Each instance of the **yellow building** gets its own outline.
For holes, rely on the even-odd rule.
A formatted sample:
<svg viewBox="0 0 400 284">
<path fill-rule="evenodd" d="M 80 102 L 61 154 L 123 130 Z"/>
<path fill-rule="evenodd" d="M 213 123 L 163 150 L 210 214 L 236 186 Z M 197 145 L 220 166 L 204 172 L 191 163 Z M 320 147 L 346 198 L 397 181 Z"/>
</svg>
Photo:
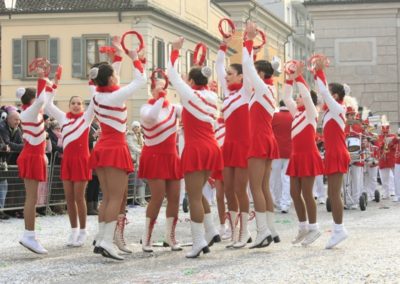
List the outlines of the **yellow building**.
<svg viewBox="0 0 400 284">
<path fill-rule="evenodd" d="M 28 65 L 33 58 L 45 57 L 50 59 L 54 71 L 58 63 L 63 65 L 63 77 L 57 92 L 56 103 L 66 111 L 69 98 L 73 95 L 79 95 L 88 100 L 89 94 L 87 85 L 89 68 L 92 64 L 106 59 L 99 51 L 99 46 L 108 45 L 113 35 L 120 35 L 129 30 L 135 30 L 143 34 L 146 50 L 148 75 L 155 67 L 165 68 L 168 56 L 171 50 L 171 42 L 179 36 L 186 38 L 179 66 L 181 73 L 185 73 L 191 68 L 193 50 L 198 41 L 203 41 L 208 47 L 207 64 L 214 69 L 216 56 L 221 38 L 218 31 L 218 23 L 221 18 L 232 16 L 239 28 L 246 17 L 246 9 L 238 13 L 236 5 L 228 6 L 227 1 L 197 0 L 136 0 L 130 1 L 118 0 L 108 1 L 50 0 L 46 1 L 34 0 L 17 0 L 15 9 L 7 10 L 1 0 L 0 5 L 1 47 L 1 104 L 16 104 L 15 91 L 20 86 L 35 86 L 35 79 L 28 73 Z M 259 7 L 251 15 L 265 29 L 268 25 L 272 30 L 266 29 L 269 39 L 266 51 L 268 55 L 278 54 L 283 58 L 284 44 L 289 28 Z M 131 119 L 137 119 L 140 107 L 147 98 L 148 88 L 145 88 L 127 103 Z M 121 71 L 121 85 L 127 84 L 132 79 L 131 64 L 125 59 Z M 239 3 L 247 9 L 252 9 L 253 1 L 230 1 Z M 177 100 L 177 96 L 171 88 L 169 95 L 172 101 Z M 238 47 L 242 44 L 238 40 L 234 47 Z M 131 44 L 138 44 L 131 40 Z"/>
</svg>

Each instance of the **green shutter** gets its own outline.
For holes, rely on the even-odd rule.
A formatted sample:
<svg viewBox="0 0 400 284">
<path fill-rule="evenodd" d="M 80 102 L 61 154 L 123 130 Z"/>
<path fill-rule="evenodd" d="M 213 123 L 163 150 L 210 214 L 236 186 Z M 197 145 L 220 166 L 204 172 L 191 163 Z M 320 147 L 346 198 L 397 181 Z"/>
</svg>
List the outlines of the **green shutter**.
<svg viewBox="0 0 400 284">
<path fill-rule="evenodd" d="M 55 74 L 57 67 L 59 63 L 59 39 L 57 38 L 50 38 L 49 41 L 49 46 L 48 51 L 49 49 L 49 54 L 48 58 L 51 64 L 51 76 L 53 76 Z"/>
<path fill-rule="evenodd" d="M 21 39 L 13 39 L 12 42 L 12 75 L 13 79 L 22 79 L 23 77 L 23 70 L 24 66 L 23 61 L 23 40 Z"/>
<path fill-rule="evenodd" d="M 84 41 L 81 37 L 77 38 L 73 37 L 75 38 L 72 38 L 72 77 L 75 78 L 83 78 L 84 76 L 84 61 L 83 57 Z"/>
</svg>

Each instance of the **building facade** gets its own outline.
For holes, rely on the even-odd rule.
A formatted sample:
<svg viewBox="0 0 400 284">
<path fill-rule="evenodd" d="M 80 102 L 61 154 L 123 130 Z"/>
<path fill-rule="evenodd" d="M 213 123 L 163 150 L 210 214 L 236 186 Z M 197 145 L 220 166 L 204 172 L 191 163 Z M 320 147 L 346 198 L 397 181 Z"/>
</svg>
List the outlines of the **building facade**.
<svg viewBox="0 0 400 284">
<path fill-rule="evenodd" d="M 344 82 L 350 85 L 353 94 L 358 100 L 360 105 L 366 106 L 374 113 L 379 115 L 386 114 L 391 122 L 393 129 L 399 126 L 400 95 L 400 1 L 386 0 L 379 1 L 365 0 L 338 0 L 334 1 L 324 0 L 311 0 L 304 2 L 313 19 L 315 31 L 315 48 L 317 53 L 323 53 L 331 59 L 331 65 L 327 71 L 328 81 Z"/>
</svg>

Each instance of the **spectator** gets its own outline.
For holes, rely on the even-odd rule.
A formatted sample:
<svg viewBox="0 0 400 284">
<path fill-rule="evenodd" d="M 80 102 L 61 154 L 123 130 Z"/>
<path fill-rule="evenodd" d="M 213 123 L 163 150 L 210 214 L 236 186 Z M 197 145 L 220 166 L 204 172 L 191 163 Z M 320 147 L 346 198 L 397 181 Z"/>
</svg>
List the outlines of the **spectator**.
<svg viewBox="0 0 400 284">
<path fill-rule="evenodd" d="M 7 161 L 6 161 L 8 153 L 10 150 L 9 146 L 5 144 L 5 143 L 1 136 L 0 137 L 0 189 L 0 219 L 6 220 L 10 217 L 2 211 L 5 206 L 5 201 L 8 189 L 8 183 L 6 178 L 4 174 L 4 172 L 8 170 Z"/>
<path fill-rule="evenodd" d="M 10 154 L 7 160 L 8 165 L 15 165 L 19 154 L 23 150 L 23 145 L 22 132 L 20 128 L 20 117 L 18 111 L 13 110 L 8 113 L 6 120 L 0 122 L 0 135 L 5 143 L 5 144 L 9 146 L 10 150 Z"/>
<path fill-rule="evenodd" d="M 59 124 L 56 120 L 53 120 L 53 121 L 49 123 L 49 127 L 47 131 L 48 133 L 48 138 L 50 139 L 51 143 L 51 148 L 52 148 L 51 152 L 53 156 L 57 154 L 57 158 L 55 158 L 55 164 L 58 165 L 60 164 L 63 151 L 62 142 L 61 128 Z"/>
<path fill-rule="evenodd" d="M 128 131 L 126 135 L 127 142 L 131 155 L 132 159 L 134 163 L 134 173 L 129 177 L 129 181 L 133 180 L 134 188 L 135 192 L 135 196 L 138 196 L 135 202 L 139 205 L 143 207 L 147 205 L 145 198 L 145 184 L 141 178 L 140 180 L 137 176 L 139 165 L 140 155 L 144 144 L 144 140 L 143 135 L 141 132 L 140 124 L 138 121 L 134 121 L 131 126 L 133 131 Z"/>
</svg>

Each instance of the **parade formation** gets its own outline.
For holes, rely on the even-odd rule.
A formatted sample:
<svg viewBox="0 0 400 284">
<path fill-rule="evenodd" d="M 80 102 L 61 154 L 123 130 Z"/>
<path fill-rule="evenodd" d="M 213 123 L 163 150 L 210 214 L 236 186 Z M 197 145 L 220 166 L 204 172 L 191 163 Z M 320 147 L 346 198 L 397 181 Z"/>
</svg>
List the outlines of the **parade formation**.
<svg viewBox="0 0 400 284">
<path fill-rule="evenodd" d="M 383 117 L 372 116 L 368 109 L 358 106 L 356 99 L 351 96 L 351 87 L 343 82 L 329 82 L 325 72 L 330 63 L 327 57 L 321 54 L 314 55 L 305 62 L 293 60 L 284 63 L 278 58 L 258 58 L 258 54 L 268 37 L 254 22 L 248 21 L 244 29 L 242 62 L 226 65 L 226 53 L 237 28 L 230 19 L 223 18 L 218 26 L 222 36 L 215 67 L 222 96 L 212 84 L 211 76 L 213 71 L 205 64 L 206 44 L 197 44 L 193 59 L 194 65 L 186 75 L 179 74 L 178 62 L 184 38 L 180 37 L 172 43 L 167 70 L 157 69 L 147 75 L 144 40 L 138 32 L 132 30 L 112 39 L 112 46 L 102 46 L 100 52 L 108 54 L 109 62 L 97 62 L 89 71 L 89 83 L 90 103 L 85 111 L 82 96 L 71 96 L 69 103 L 69 112 L 64 112 L 54 104 L 58 86 L 62 84 L 62 66 L 58 67 L 54 81 L 49 80 L 50 64 L 46 59 L 38 58 L 33 61 L 29 69 L 38 76 L 37 88 L 18 88 L 16 93 L 22 104 L 21 121 L 25 146 L 18 159 L 19 176 L 24 180 L 26 195 L 24 211 L 25 230 L 19 244 L 37 254 L 47 254 L 46 245 L 41 243 L 35 233 L 35 210 L 39 182 L 46 180 L 46 141 L 43 114 L 54 117 L 61 126 L 63 154 L 61 172 L 71 230 L 65 238 L 68 246 L 77 247 L 89 244 L 86 222 L 85 188 L 94 170 L 98 177 L 102 194 L 98 218 L 98 230 L 93 240 L 94 253 L 119 261 L 125 260 L 119 252 L 132 253 L 124 238 L 128 183 L 128 174 L 135 170 L 125 137 L 128 114 L 125 103 L 150 81 L 149 99 L 140 109 L 140 122 L 144 136 L 144 145 L 138 165 L 138 177 L 147 181 L 151 196 L 145 215 L 145 228 L 129 228 L 143 231 L 141 242 L 143 253 L 153 253 L 152 233 L 165 197 L 167 201 L 164 246 L 174 251 L 184 250 L 175 234 L 180 204 L 180 185 L 183 180 L 189 203 L 192 245 L 186 254 L 186 258 L 195 258 L 211 252 L 210 246 L 227 239 L 226 249 L 264 249 L 282 241 L 274 225 L 276 208 L 285 215 L 293 203 L 298 221 L 298 233 L 292 237 L 291 245 L 311 246 L 321 235 L 317 213 L 317 203 L 324 203 L 332 216 L 333 223 L 330 237 L 324 248 L 331 249 L 351 237 L 344 225 L 343 209 L 367 210 L 368 202 L 391 198 L 400 202 L 400 145 L 398 136 L 390 131 L 389 122 Z M 209 202 L 202 192 L 207 182 L 216 184 L 220 228 L 215 225 Z M 124 57 L 132 63 L 133 80 L 125 86 L 119 86 L 119 71 Z M 93 150 L 89 151 L 89 134 L 91 123 L 95 118 L 100 122 L 101 134 Z M 280 102 L 273 80 L 283 72 L 285 77 L 282 98 Z M 179 105 L 168 102 L 168 89 L 171 82 L 179 97 Z M 137 49 L 129 49 L 127 43 L 131 35 L 137 37 L 140 44 Z M 304 77 L 309 71 L 315 80 L 315 90 L 311 89 Z M 250 232 L 248 222 L 254 218 L 256 222 L 256 232 Z M 183 133 L 184 147 L 178 150 L 178 134 Z M 383 192 L 378 191 L 378 172 Z M 229 27 L 229 31 L 222 29 L 225 21 Z M 327 196 L 324 189 L 324 178 L 327 183 Z"/>
</svg>

